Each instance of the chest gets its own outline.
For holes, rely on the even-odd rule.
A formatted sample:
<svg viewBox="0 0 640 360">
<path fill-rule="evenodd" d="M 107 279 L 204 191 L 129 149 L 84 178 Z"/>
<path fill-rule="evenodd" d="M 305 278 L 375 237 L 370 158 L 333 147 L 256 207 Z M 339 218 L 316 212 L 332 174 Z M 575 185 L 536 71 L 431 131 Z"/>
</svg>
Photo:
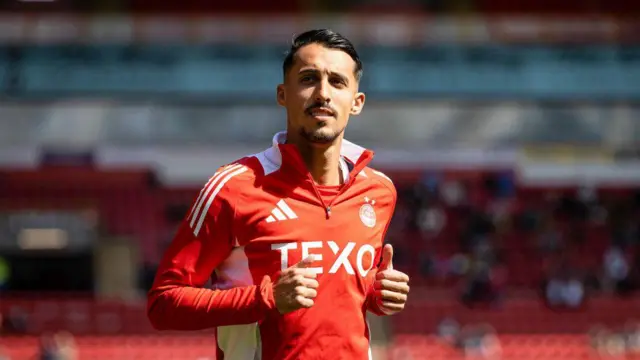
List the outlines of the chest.
<svg viewBox="0 0 640 360">
<path fill-rule="evenodd" d="M 336 198 L 328 212 L 326 207 L 328 203 L 326 196 L 324 203 L 318 198 L 307 192 L 302 194 L 292 192 L 286 195 L 266 192 L 253 198 L 242 222 L 246 226 L 239 233 L 238 243 L 244 247 L 248 260 L 259 268 L 268 269 L 271 273 L 294 265 L 303 259 L 311 256 L 315 259 L 311 268 L 316 274 L 345 275 L 365 277 L 376 261 L 376 255 L 382 246 L 384 230 L 389 220 L 382 201 L 376 201 L 376 193 L 362 189 Z"/>
</svg>

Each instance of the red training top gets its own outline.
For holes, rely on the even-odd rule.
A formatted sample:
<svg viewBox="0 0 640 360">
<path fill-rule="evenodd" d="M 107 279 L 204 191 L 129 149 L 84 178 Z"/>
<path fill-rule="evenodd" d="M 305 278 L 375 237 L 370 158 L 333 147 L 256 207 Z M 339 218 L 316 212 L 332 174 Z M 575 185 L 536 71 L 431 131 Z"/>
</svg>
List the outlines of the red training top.
<svg viewBox="0 0 640 360">
<path fill-rule="evenodd" d="M 155 328 L 162 330 L 196 330 L 217 327 L 218 359 L 248 360 L 367 359 L 371 357 L 366 310 L 382 316 L 373 297 L 373 284 L 385 234 L 393 213 L 397 196 L 395 188 L 387 176 L 367 166 L 374 153 L 343 139 L 341 165 L 344 182 L 342 186 L 320 186 L 314 182 L 295 145 L 284 144 L 285 133 L 275 135 L 272 148 L 220 168 L 202 189 L 162 260 L 148 300 L 148 316 Z M 272 285 L 281 270 L 294 265 L 309 255 L 316 256 L 311 268 L 318 274 L 319 289 L 313 307 L 281 315 L 275 307 Z M 212 276 L 213 289 L 203 287 Z"/>
</svg>

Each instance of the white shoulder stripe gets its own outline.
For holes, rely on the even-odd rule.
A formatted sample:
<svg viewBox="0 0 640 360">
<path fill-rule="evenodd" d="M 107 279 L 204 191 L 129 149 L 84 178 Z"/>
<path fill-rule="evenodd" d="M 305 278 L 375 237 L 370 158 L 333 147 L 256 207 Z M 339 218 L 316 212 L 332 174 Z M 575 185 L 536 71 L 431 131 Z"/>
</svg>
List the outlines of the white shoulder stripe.
<svg viewBox="0 0 640 360">
<path fill-rule="evenodd" d="M 384 178 L 393 183 L 393 182 L 388 176 L 383 173 L 379 171 L 373 170 L 374 169 L 370 170 L 375 174 L 379 176 Z"/>
<path fill-rule="evenodd" d="M 241 165 L 234 165 L 224 170 L 208 183 L 206 190 L 198 202 L 194 205 L 195 209 L 189 225 L 194 231 L 194 235 L 197 236 L 203 224 L 209 209 L 215 198 L 226 183 L 233 177 L 246 171 L 248 169 Z M 203 203 L 205 207 L 202 207 Z"/>
<path fill-rule="evenodd" d="M 226 167 L 222 169 L 217 171 L 212 177 L 210 177 L 206 184 L 202 188 L 199 193 L 199 195 L 194 204 L 191 208 L 190 212 L 187 218 L 187 219 L 191 219 L 191 217 L 194 213 L 196 208 L 196 204 L 200 203 L 202 198 L 204 194 L 207 190 L 209 186 L 216 178 Z"/>
<path fill-rule="evenodd" d="M 196 227 L 194 230 L 194 235 L 198 236 L 197 235 L 203 223 L 209 208 L 213 201 L 216 196 L 225 184 L 233 177 L 248 170 L 244 166 L 239 169 L 227 175 L 218 185 L 215 190 L 209 198 L 204 208 L 202 213 L 200 214 L 198 222 Z"/>
<path fill-rule="evenodd" d="M 232 165 L 218 171 L 214 175 L 202 189 L 199 196 L 197 200 L 194 204 L 191 211 L 190 216 L 191 218 L 190 225 L 193 229 L 195 223 L 195 219 L 199 216 L 200 210 L 205 200 L 211 192 L 215 185 L 219 180 L 222 177 L 229 172 L 242 166 L 237 164 L 236 165 Z"/>
</svg>

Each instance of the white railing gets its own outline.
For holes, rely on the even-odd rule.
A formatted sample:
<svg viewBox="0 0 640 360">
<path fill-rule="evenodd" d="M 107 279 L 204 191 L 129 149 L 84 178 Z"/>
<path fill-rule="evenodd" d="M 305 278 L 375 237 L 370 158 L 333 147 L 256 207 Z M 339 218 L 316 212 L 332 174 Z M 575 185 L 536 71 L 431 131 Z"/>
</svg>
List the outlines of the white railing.
<svg viewBox="0 0 640 360">
<path fill-rule="evenodd" d="M 365 145 L 397 149 L 423 149 L 444 147 L 487 148 L 513 148 L 529 144 L 575 144 L 606 147 L 611 149 L 626 148 L 640 144 L 640 103 L 572 103 L 548 105 L 533 102 L 501 101 L 476 102 L 431 100 L 407 102 L 368 102 L 362 115 L 351 119 L 346 137 Z M 125 102 L 114 100 L 64 100 L 66 101 L 0 103 L 0 147 L 23 145 L 91 147 L 104 144 L 127 145 L 209 145 L 228 146 L 269 144 L 272 134 L 285 127 L 284 111 L 274 103 L 261 103 L 247 104 L 238 102 L 224 105 L 148 102 Z"/>
</svg>

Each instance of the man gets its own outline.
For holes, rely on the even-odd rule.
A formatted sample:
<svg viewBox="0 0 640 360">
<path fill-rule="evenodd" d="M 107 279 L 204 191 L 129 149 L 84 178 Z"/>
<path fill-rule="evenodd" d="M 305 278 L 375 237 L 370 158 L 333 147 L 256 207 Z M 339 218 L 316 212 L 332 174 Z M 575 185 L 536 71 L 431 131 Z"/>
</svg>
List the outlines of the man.
<svg viewBox="0 0 640 360">
<path fill-rule="evenodd" d="M 403 309 L 409 290 L 407 275 L 392 269 L 393 248 L 389 245 L 383 246 L 383 239 L 395 207 L 396 191 L 390 180 L 383 174 L 367 167 L 374 153 L 342 139 L 349 116 L 360 114 L 366 96 L 357 90 L 363 67 L 353 45 L 342 36 L 329 30 L 312 30 L 295 38 L 283 65 L 284 82 L 277 87 L 277 101 L 287 111 L 287 131 L 275 135 L 272 148 L 220 168 L 203 188 L 163 259 L 149 295 L 148 315 L 156 329 L 193 330 L 217 327 L 218 359 L 262 359 L 367 359 L 371 357 L 366 312 L 391 315 Z M 214 289 L 202 288 L 213 273 Z"/>
</svg>

